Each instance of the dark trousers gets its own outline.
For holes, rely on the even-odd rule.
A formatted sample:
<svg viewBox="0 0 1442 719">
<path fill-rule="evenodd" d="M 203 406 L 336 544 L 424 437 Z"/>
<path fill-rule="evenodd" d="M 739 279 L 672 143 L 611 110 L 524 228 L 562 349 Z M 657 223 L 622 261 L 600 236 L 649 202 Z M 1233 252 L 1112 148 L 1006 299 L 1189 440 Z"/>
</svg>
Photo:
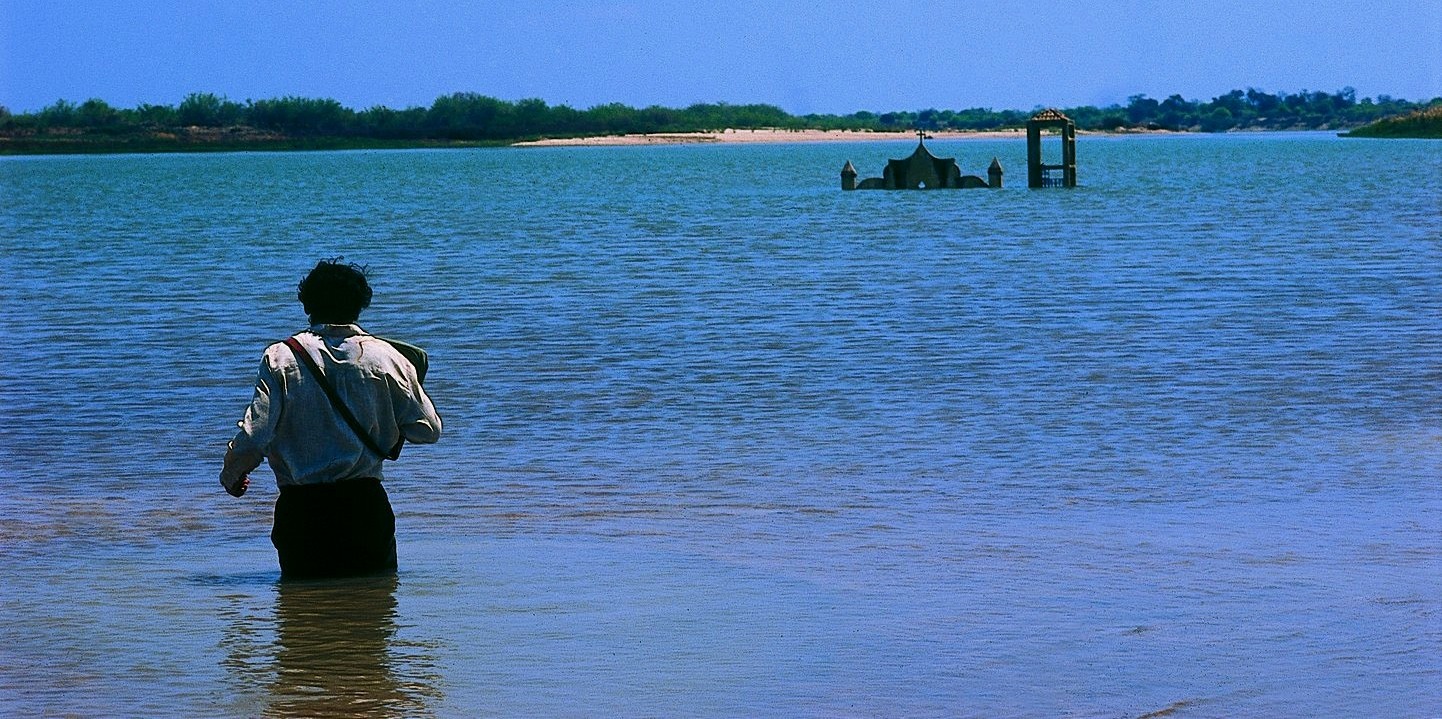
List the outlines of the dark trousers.
<svg viewBox="0 0 1442 719">
<path fill-rule="evenodd" d="M 283 578 L 345 577 L 394 572 L 397 567 L 394 515 L 385 490 L 378 479 L 357 479 L 328 484 L 283 487 L 276 503 L 272 541 L 277 550 Z"/>
</svg>

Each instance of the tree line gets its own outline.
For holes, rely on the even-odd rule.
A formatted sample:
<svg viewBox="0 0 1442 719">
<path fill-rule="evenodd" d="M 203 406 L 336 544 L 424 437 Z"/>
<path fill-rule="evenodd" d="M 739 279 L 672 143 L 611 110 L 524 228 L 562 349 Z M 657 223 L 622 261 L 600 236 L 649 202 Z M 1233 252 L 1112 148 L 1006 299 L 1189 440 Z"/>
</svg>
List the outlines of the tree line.
<svg viewBox="0 0 1442 719">
<path fill-rule="evenodd" d="M 211 93 L 191 93 L 177 105 L 142 104 L 133 108 L 115 108 L 99 98 L 77 103 L 62 99 L 36 112 L 12 113 L 0 105 L 0 131 L 11 137 L 69 133 L 100 137 L 183 131 L 192 128 L 245 128 L 290 137 L 408 140 L 509 141 L 528 138 L 614 134 L 713 131 L 725 128 L 836 129 L 867 131 L 939 130 L 990 130 L 1021 127 L 1032 112 L 984 108 L 794 115 L 769 104 L 697 103 L 681 109 L 656 106 L 637 108 L 614 102 L 581 110 L 532 98 L 512 102 L 466 91 L 438 97 L 429 107 L 351 109 L 332 99 L 289 97 L 239 102 Z M 1161 100 L 1135 94 L 1124 104 L 1059 108 L 1085 130 L 1116 130 L 1136 128 L 1213 132 L 1241 129 L 1344 129 L 1442 104 L 1442 97 L 1418 103 L 1383 95 L 1359 100 L 1353 87 L 1334 92 L 1268 93 L 1257 89 L 1235 90 L 1202 103 L 1175 94 Z"/>
</svg>

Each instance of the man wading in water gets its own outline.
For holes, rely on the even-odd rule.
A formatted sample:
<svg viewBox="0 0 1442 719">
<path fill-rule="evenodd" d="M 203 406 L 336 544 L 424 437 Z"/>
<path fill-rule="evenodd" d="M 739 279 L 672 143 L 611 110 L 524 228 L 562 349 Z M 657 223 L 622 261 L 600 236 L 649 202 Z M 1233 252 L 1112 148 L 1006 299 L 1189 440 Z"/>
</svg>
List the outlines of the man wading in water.
<svg viewBox="0 0 1442 719">
<path fill-rule="evenodd" d="M 388 341 L 369 335 L 355 324 L 373 296 L 361 266 L 322 260 L 299 285 L 298 297 L 311 321 L 310 329 L 265 349 L 252 400 L 225 455 L 220 481 L 229 494 L 240 498 L 249 486 L 249 473 L 267 459 L 279 487 L 272 534 L 284 578 L 351 576 L 395 571 L 397 564 L 393 513 L 382 483 L 382 459 L 395 459 L 403 442 L 435 443 L 441 434 L 441 421 L 421 384 L 425 367 L 423 354 L 410 359 Z"/>
</svg>

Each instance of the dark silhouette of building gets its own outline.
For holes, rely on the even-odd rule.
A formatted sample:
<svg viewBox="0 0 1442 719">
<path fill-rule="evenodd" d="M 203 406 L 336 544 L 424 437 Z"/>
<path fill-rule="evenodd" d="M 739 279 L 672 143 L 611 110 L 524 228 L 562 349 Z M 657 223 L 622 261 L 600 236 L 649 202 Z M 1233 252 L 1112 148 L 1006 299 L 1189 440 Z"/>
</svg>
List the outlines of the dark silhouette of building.
<svg viewBox="0 0 1442 719">
<path fill-rule="evenodd" d="M 990 187 L 1001 188 L 1003 171 L 998 160 L 994 158 L 988 172 L 988 181 L 974 175 L 962 175 L 954 158 L 939 158 L 931 154 L 924 144 L 925 132 L 918 132 L 919 145 L 910 157 L 898 160 L 889 160 L 881 178 L 870 178 L 857 182 L 857 172 L 849 159 L 841 171 L 842 190 L 871 189 L 960 189 Z"/>
<path fill-rule="evenodd" d="M 1002 188 L 1002 176 L 1004 173 L 1003 169 L 998 159 L 994 157 L 988 169 L 988 187 Z"/>
</svg>

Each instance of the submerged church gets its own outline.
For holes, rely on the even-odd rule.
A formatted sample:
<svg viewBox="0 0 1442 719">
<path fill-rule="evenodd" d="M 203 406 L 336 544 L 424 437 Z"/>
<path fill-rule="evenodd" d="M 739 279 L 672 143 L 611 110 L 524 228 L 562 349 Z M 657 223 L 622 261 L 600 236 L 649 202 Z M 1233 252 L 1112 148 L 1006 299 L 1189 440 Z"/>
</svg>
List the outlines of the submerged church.
<svg viewBox="0 0 1442 719">
<path fill-rule="evenodd" d="M 912 155 L 904 159 L 889 160 L 880 178 L 868 178 L 857 182 L 858 173 L 848 159 L 841 171 L 842 190 L 885 189 L 889 190 L 995 188 L 1002 188 L 1003 170 L 998 159 L 994 157 L 987 171 L 987 180 L 975 175 L 962 175 L 955 158 L 940 158 L 932 155 L 925 145 L 926 133 L 918 130 L 919 143 Z M 1046 109 L 1032 116 L 1027 123 L 1028 186 L 1033 188 L 1048 187 L 1076 187 L 1075 123 L 1055 109 Z M 1041 133 L 1046 130 L 1053 130 L 1062 136 L 1061 164 L 1044 164 L 1041 150 Z"/>
<path fill-rule="evenodd" d="M 940 158 L 931 154 L 924 144 L 926 135 L 918 130 L 919 143 L 912 155 L 902 160 L 889 160 L 881 178 L 870 178 L 857 182 L 857 172 L 849 159 L 841 171 L 842 190 L 871 189 L 923 189 L 1001 187 L 1003 171 L 998 160 L 994 157 L 988 171 L 989 181 L 974 175 L 962 175 L 955 158 Z"/>
</svg>

